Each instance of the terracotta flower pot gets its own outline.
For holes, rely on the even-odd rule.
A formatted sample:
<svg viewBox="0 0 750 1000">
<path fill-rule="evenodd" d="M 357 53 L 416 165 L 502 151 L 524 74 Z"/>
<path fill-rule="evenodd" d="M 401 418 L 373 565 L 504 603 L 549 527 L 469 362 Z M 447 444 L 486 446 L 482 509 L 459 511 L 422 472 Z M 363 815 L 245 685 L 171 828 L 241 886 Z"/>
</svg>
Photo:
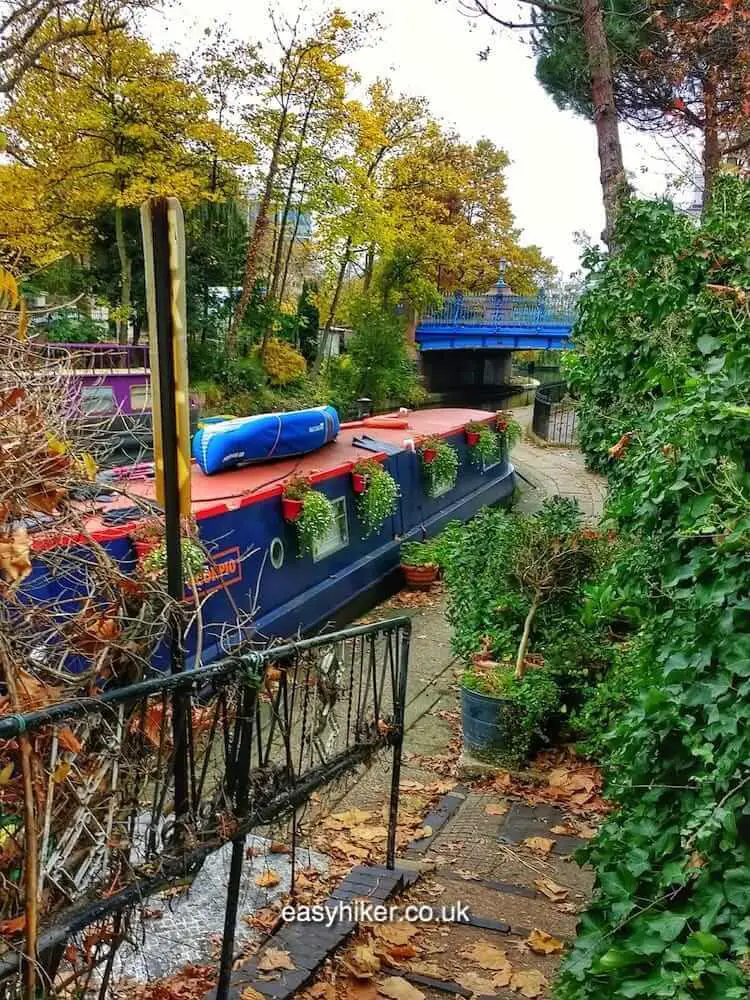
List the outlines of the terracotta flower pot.
<svg viewBox="0 0 750 1000">
<path fill-rule="evenodd" d="M 413 589 L 424 590 L 428 590 L 438 577 L 439 568 L 436 564 L 432 564 L 416 566 L 404 565 L 402 564 L 401 568 L 408 586 Z"/>
<path fill-rule="evenodd" d="M 133 542 L 136 558 L 140 561 L 144 559 L 159 546 L 159 539 L 148 539 L 146 540 L 137 540 Z"/>
<path fill-rule="evenodd" d="M 303 508 L 303 501 L 286 497 L 282 497 L 282 514 L 285 521 L 290 522 L 297 521 L 301 515 Z"/>
<path fill-rule="evenodd" d="M 352 479 L 353 489 L 355 494 L 362 494 L 366 491 L 368 479 L 366 475 L 359 473 L 352 473 Z"/>
<path fill-rule="evenodd" d="M 427 448 L 422 451 L 422 459 L 425 464 L 430 464 L 434 462 L 437 456 L 437 450 L 433 448 Z"/>
<path fill-rule="evenodd" d="M 480 435 L 479 431 L 466 431 L 466 440 L 468 445 L 472 447 L 477 445 L 479 443 Z"/>
</svg>

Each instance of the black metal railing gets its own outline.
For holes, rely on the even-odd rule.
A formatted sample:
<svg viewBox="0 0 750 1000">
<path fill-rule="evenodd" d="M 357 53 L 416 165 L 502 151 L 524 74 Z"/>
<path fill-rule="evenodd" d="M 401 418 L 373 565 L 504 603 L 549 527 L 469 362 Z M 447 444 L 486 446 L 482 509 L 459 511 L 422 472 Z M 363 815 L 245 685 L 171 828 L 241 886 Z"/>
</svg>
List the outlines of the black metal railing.
<svg viewBox="0 0 750 1000">
<path fill-rule="evenodd" d="M 218 993 L 226 997 L 233 958 L 239 894 L 247 833 L 296 810 L 318 789 L 342 777 L 388 746 L 393 752 L 386 862 L 394 865 L 399 782 L 410 633 L 409 619 L 396 618 L 242 655 L 190 672 L 155 677 L 134 685 L 0 719 L 0 774 L 4 775 L 1 804 L 19 820 L 4 829 L 4 852 L 16 855 L 15 875 L 4 873 L 0 918 L 11 922 L 28 911 L 28 851 L 35 850 L 37 906 L 42 908 L 35 956 L 25 955 L 21 923 L 12 946 L 0 953 L 0 983 L 6 997 L 17 991 L 23 965 L 35 961 L 42 993 L 65 967 L 68 942 L 87 927 L 107 927 L 95 940 L 106 943 L 99 960 L 103 996 L 127 911 L 170 886 L 193 879 L 209 855 L 232 843 Z M 24 822 L 23 753 L 33 755 L 36 787 L 34 837 Z M 186 755 L 188 763 L 187 800 L 178 808 L 174 776 Z M 175 727 L 174 716 L 183 711 L 183 726 Z M 174 747 L 182 731 L 187 747 Z"/>
<path fill-rule="evenodd" d="M 569 395 L 566 383 L 559 382 L 544 385 L 537 389 L 534 405 L 533 420 L 533 430 L 536 435 L 551 444 L 571 446 L 577 442 L 577 402 Z"/>
</svg>

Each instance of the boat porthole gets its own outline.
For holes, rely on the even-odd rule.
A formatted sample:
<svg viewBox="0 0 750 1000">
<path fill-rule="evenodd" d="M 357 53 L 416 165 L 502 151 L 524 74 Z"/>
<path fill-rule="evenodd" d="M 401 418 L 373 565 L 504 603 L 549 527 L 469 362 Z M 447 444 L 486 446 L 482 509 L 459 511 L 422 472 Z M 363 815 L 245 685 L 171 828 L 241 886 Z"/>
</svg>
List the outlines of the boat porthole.
<svg viewBox="0 0 750 1000">
<path fill-rule="evenodd" d="M 276 569 L 279 569 L 283 566 L 285 553 L 284 544 L 280 537 L 275 537 L 270 544 L 270 558 L 272 566 Z"/>
</svg>

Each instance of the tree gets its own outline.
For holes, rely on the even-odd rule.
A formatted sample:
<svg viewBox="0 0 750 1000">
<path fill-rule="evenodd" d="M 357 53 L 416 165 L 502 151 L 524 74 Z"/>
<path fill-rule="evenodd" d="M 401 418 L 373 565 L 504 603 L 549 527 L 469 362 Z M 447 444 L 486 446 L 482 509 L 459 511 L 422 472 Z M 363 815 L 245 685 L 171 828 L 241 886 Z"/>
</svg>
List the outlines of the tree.
<svg viewBox="0 0 750 1000">
<path fill-rule="evenodd" d="M 697 135 L 700 140 L 704 198 L 708 199 L 718 168 L 727 157 L 748 157 L 750 134 L 747 124 L 750 113 L 750 24 L 743 5 L 732 0 L 662 0 L 652 14 L 645 15 L 641 4 L 631 0 L 615 0 L 607 9 L 604 22 L 613 64 L 613 77 L 619 117 L 640 130 L 662 133 L 680 139 Z M 540 14 L 533 40 L 538 56 L 537 72 L 540 80 L 560 105 L 592 117 L 592 105 L 585 78 L 585 51 L 574 25 L 554 11 Z"/>
<path fill-rule="evenodd" d="M 342 73 L 339 61 L 344 54 L 360 45 L 371 19 L 351 19 L 335 8 L 305 32 L 301 13 L 293 23 L 282 23 L 272 16 L 273 29 L 279 52 L 279 65 L 267 67 L 266 80 L 257 104 L 247 112 L 247 118 L 254 135 L 258 136 L 265 151 L 260 179 L 260 193 L 247 249 L 242 290 L 231 322 L 228 347 L 234 353 L 238 328 L 243 320 L 260 272 L 260 258 L 269 233 L 272 211 L 280 174 L 284 167 L 286 154 L 291 177 L 283 203 L 284 229 L 287 225 L 301 152 L 319 96 L 331 86 L 336 93 Z M 274 263 L 272 273 L 278 272 Z"/>
<path fill-rule="evenodd" d="M 94 36 L 125 28 L 133 9 L 151 7 L 150 0 L 38 0 L 0 0 L 0 95 L 8 95 L 18 86 L 27 72 L 39 66 L 45 57 L 54 57 L 55 52 L 76 39 Z"/>
<path fill-rule="evenodd" d="M 10 231 L 15 217 L 12 201 L 38 210 L 44 230 L 6 232 L 5 239 L 33 259 L 87 250 L 96 232 L 96 223 L 102 212 L 112 212 L 120 270 L 120 338 L 126 338 L 131 299 L 132 259 L 128 244 L 126 214 L 148 197 L 171 194 L 190 207 L 206 196 L 212 195 L 209 168 L 217 156 L 231 164 L 251 158 L 249 145 L 209 119 L 207 100 L 190 84 L 179 77 L 175 56 L 155 53 L 145 41 L 119 30 L 77 38 L 52 59 L 47 55 L 25 77 L 0 121 L 7 137 L 6 148 L 16 162 L 5 172 L 10 185 L 6 192 Z"/>
<path fill-rule="evenodd" d="M 619 129 L 613 74 L 601 0 L 567 0 L 563 3 L 552 0 L 522 0 L 523 4 L 532 9 L 531 20 L 512 20 L 511 3 L 506 2 L 507 15 L 499 12 L 494 0 L 458 0 L 460 8 L 470 15 L 486 17 L 498 26 L 511 29 L 532 30 L 537 28 L 540 19 L 549 16 L 554 17 L 579 40 L 585 52 L 591 115 L 596 128 L 606 226 L 604 237 L 608 243 L 612 240 L 619 201 L 626 190 L 626 183 Z"/>
</svg>

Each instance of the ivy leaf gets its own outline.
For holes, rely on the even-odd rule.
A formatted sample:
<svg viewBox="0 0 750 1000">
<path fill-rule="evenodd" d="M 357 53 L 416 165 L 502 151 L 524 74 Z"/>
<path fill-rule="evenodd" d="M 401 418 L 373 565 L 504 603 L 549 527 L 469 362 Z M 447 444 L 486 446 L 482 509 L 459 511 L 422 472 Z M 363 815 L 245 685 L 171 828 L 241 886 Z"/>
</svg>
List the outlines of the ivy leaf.
<svg viewBox="0 0 750 1000">
<path fill-rule="evenodd" d="M 682 948 L 680 954 L 684 957 L 696 957 L 715 956 L 720 955 L 727 951 L 727 945 L 716 935 L 700 931 L 692 934 Z"/>
<path fill-rule="evenodd" d="M 697 343 L 698 348 L 703 355 L 708 355 L 716 351 L 721 346 L 721 341 L 717 338 L 709 334 L 704 334 L 698 338 Z"/>
</svg>

